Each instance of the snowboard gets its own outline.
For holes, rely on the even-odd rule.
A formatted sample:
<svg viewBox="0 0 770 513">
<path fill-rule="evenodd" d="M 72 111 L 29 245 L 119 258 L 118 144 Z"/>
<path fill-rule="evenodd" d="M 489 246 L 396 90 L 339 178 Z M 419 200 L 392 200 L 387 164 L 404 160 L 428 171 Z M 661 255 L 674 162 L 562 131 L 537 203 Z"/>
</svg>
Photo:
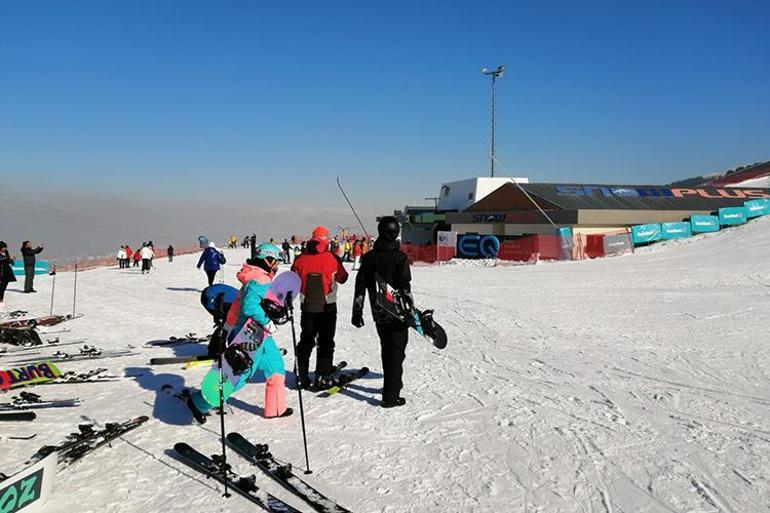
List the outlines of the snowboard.
<svg viewBox="0 0 770 513">
<path fill-rule="evenodd" d="M 276 481 L 289 491 L 301 498 L 315 510 L 320 513 L 352 513 L 347 509 L 341 506 L 316 490 L 293 473 L 291 465 L 279 463 L 268 450 L 268 446 L 263 444 L 255 445 L 238 433 L 233 432 L 228 434 L 226 438 L 228 445 L 239 454 Z"/>
<path fill-rule="evenodd" d="M 363 378 L 369 371 L 368 367 L 364 367 L 354 372 L 343 373 L 333 381 L 332 386 L 322 391 L 317 397 L 328 397 L 339 392 L 356 380 Z"/>
<path fill-rule="evenodd" d="M 433 310 L 419 310 L 413 306 L 409 307 L 409 301 L 405 300 L 402 293 L 391 286 L 379 275 L 375 273 L 376 285 L 376 302 L 386 313 L 403 322 L 422 336 L 430 340 L 437 349 L 444 349 L 447 344 L 447 338 L 445 330 L 433 319 Z"/>
<path fill-rule="evenodd" d="M 61 372 L 53 363 L 47 362 L 40 363 L 10 368 L 6 370 L 0 370 L 0 390 L 6 390 L 45 382 L 53 380 L 61 376 Z"/>
<path fill-rule="evenodd" d="M 289 270 L 278 275 L 273 281 L 266 293 L 264 299 L 275 302 L 282 306 L 286 306 L 286 299 L 290 296 L 294 300 L 299 293 L 301 281 L 297 274 Z M 252 358 L 268 335 L 262 326 L 249 318 L 227 346 L 242 345 Z M 219 370 L 219 360 L 215 358 L 211 369 L 202 380 L 201 391 L 207 399 L 211 398 L 214 403 L 218 403 L 220 381 Z M 236 374 L 227 361 L 223 358 L 222 372 L 224 376 L 223 388 L 225 395 L 229 395 L 240 380 L 240 375 Z"/>
<path fill-rule="evenodd" d="M 228 487 L 265 510 L 270 512 L 281 513 L 301 513 L 300 511 L 258 488 L 254 476 L 238 477 L 227 464 L 223 470 L 219 463 L 201 453 L 186 443 L 180 442 L 174 445 L 174 449 L 180 461 L 195 470 L 222 483 L 226 481 Z"/>
</svg>

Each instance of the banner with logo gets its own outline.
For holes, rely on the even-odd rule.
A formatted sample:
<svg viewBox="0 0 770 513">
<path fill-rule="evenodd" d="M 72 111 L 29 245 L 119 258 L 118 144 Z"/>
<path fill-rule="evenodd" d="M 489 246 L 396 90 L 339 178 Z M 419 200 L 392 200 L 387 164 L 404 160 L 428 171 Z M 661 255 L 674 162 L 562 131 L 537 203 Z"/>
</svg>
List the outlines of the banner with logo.
<svg viewBox="0 0 770 513">
<path fill-rule="evenodd" d="M 25 274 L 23 260 L 22 258 L 17 258 L 14 262 L 12 269 L 15 276 L 24 276 Z M 35 275 L 41 275 L 49 273 L 49 265 L 47 261 L 36 261 L 35 266 Z"/>
<path fill-rule="evenodd" d="M 717 216 L 709 215 L 692 215 L 690 218 L 691 232 L 694 233 L 717 232 L 720 228 L 719 218 Z"/>
<path fill-rule="evenodd" d="M 738 225 L 746 223 L 748 218 L 747 213 L 747 209 L 744 207 L 727 207 L 718 209 L 718 214 L 720 225 L 724 226 L 727 225 Z"/>
<path fill-rule="evenodd" d="M 633 243 L 630 234 L 626 233 L 612 235 L 606 233 L 603 238 L 603 247 L 605 255 L 621 254 L 633 251 Z"/>
<path fill-rule="evenodd" d="M 764 199 L 762 200 L 753 200 L 745 202 L 744 205 L 747 211 L 747 218 L 753 218 L 765 215 L 770 214 L 770 201 Z"/>
<path fill-rule="evenodd" d="M 51 492 L 55 478 L 58 453 L 54 451 L 40 461 L 32 465 L 0 482 L 0 510 L 4 513 L 35 513 L 41 511 Z"/>
<path fill-rule="evenodd" d="M 447 261 L 455 258 L 457 251 L 457 241 L 458 233 L 455 231 L 437 231 L 437 259 L 440 261 Z"/>
<path fill-rule="evenodd" d="M 663 240 L 667 240 L 692 237 L 692 233 L 691 224 L 688 222 L 670 222 L 670 223 L 661 223 L 661 234 Z"/>
<path fill-rule="evenodd" d="M 572 255 L 574 243 L 572 231 L 570 227 L 560 227 L 555 231 L 558 238 L 558 249 L 557 260 L 572 260 Z"/>
<path fill-rule="evenodd" d="M 635 245 L 658 241 L 662 239 L 661 224 L 655 224 L 635 225 L 631 227 L 632 240 Z"/>
</svg>

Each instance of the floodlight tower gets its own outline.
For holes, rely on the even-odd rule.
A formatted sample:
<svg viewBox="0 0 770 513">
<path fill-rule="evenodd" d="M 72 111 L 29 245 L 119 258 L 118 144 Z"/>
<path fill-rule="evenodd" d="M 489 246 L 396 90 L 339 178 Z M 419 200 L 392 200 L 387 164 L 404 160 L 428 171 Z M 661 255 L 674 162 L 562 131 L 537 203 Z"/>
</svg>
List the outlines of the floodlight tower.
<svg viewBox="0 0 770 513">
<path fill-rule="evenodd" d="M 481 71 L 484 75 L 491 76 L 492 92 L 491 126 L 491 156 L 490 160 L 491 172 L 491 177 L 495 177 L 495 148 L 496 114 L 496 80 L 504 75 L 504 65 L 500 65 L 494 70 L 490 70 L 485 67 Z"/>
</svg>

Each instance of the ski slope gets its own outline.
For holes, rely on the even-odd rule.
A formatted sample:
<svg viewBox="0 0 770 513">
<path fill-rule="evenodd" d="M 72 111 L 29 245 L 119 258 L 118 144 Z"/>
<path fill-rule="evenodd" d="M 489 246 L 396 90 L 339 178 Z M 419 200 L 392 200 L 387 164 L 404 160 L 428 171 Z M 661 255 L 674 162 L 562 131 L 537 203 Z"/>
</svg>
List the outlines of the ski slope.
<svg viewBox="0 0 770 513">
<path fill-rule="evenodd" d="M 652 246 L 628 256 L 598 260 L 511 267 L 413 267 L 416 304 L 433 308 L 449 335 L 449 347 L 440 352 L 424 340 L 411 336 L 404 369 L 406 406 L 385 411 L 378 406 L 381 381 L 378 340 L 367 309 L 367 325 L 358 331 L 349 324 L 353 282 L 341 287 L 336 356 L 356 368 L 367 364 L 373 372 L 344 393 L 327 399 L 304 394 L 312 485 L 355 512 L 768 512 L 770 505 L 770 217 L 725 232 Z M 133 376 L 114 383 L 44 386 L 33 390 L 48 398 L 82 397 L 80 408 L 40 411 L 34 423 L 3 423 L 2 435 L 38 434 L 34 440 L 0 440 L 0 471 L 10 473 L 42 444 L 56 442 L 85 420 L 101 424 L 143 414 L 151 415 L 149 423 L 60 473 L 47 512 L 125 512 L 256 511 L 255 506 L 240 497 L 221 498 L 222 488 L 171 457 L 173 443 L 184 440 L 207 454 L 219 451 L 217 418 L 200 427 L 192 424 L 185 405 L 160 389 L 161 385 L 197 386 L 206 369 L 182 370 L 178 366 L 149 367 L 148 358 L 205 351 L 205 347 L 146 348 L 147 341 L 210 331 L 210 318 L 197 301 L 206 280 L 193 255 L 159 263 L 148 277 L 135 270 L 101 269 L 79 273 L 77 310 L 86 316 L 63 325 L 73 331 L 57 335 L 64 341 L 81 338 L 104 349 L 134 348 L 141 356 L 59 365 L 64 370 L 108 366 L 115 374 Z M 274 454 L 304 470 L 299 416 L 267 420 L 260 417 L 264 386 L 259 380 L 232 399 L 226 425 L 255 441 L 269 443 Z M 50 277 L 37 277 L 37 295 L 22 295 L 18 281 L 6 295 L 8 305 L 42 314 L 49 312 Z M 72 274 L 57 275 L 55 312 L 68 314 L 72 306 Z M 257 484 L 305 512 L 311 509 L 262 475 Z M 230 284 L 246 255 L 243 250 L 229 250 L 225 279 Z M 287 368 L 292 369 L 291 330 L 283 325 L 275 338 L 288 351 Z M 230 461 L 241 474 L 255 470 L 233 453 Z M 298 409 L 297 392 L 288 390 L 288 405 Z"/>
</svg>

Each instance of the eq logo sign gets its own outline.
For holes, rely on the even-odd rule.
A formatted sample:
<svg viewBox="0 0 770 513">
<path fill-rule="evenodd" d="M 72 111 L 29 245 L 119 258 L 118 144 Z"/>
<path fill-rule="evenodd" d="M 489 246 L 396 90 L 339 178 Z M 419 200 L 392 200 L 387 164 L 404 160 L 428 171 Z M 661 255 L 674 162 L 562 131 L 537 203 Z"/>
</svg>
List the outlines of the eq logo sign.
<svg viewBox="0 0 770 513">
<path fill-rule="evenodd" d="M 496 258 L 500 249 L 500 242 L 497 237 L 490 235 L 464 235 L 458 238 L 457 245 L 457 253 L 460 258 L 470 258 L 474 259 L 483 258 Z"/>
</svg>

